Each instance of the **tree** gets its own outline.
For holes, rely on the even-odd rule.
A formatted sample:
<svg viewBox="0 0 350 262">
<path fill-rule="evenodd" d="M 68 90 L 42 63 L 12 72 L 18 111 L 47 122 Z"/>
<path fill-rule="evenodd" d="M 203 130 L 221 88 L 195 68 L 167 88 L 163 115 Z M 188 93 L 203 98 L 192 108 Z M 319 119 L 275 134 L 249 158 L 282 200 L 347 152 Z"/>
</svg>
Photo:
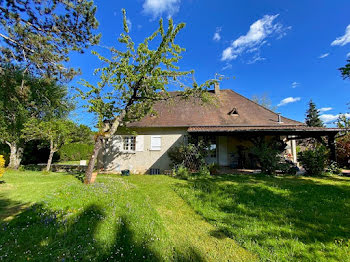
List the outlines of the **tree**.
<svg viewBox="0 0 350 262">
<path fill-rule="evenodd" d="M 49 119 L 53 117 L 61 117 L 67 115 L 72 108 L 72 105 L 67 98 L 67 88 L 57 84 L 53 80 L 42 79 L 34 77 L 28 73 L 24 73 L 24 70 L 11 65 L 3 65 L 0 74 L 0 142 L 8 145 L 10 149 L 10 157 L 9 168 L 17 169 L 21 163 L 23 151 L 23 147 L 25 142 L 21 137 L 24 123 L 30 118 L 45 119 Z M 25 84 L 23 86 L 23 79 Z"/>
<path fill-rule="evenodd" d="M 64 64 L 69 60 L 68 53 L 72 51 L 83 52 L 86 48 L 99 42 L 100 36 L 95 34 L 94 29 L 98 28 L 98 23 L 95 17 L 96 10 L 93 1 L 87 0 L 74 1 L 64 0 L 45 1 L 43 0 L 0 0 L 0 38 L 2 41 L 0 47 L 0 63 L 7 63 L 15 61 L 24 69 L 34 74 L 51 78 L 54 77 L 69 80 L 79 72 L 71 68 L 66 68 Z"/>
<path fill-rule="evenodd" d="M 168 21 L 168 27 L 165 32 L 162 19 L 160 20 L 158 29 L 135 48 L 135 44 L 130 37 L 127 23 L 125 10 L 122 10 L 124 31 L 118 40 L 120 44 L 126 45 L 122 52 L 114 48 L 110 48 L 111 58 L 106 58 L 95 52 L 93 52 L 99 59 L 105 63 L 104 67 L 95 70 L 95 74 L 98 74 L 100 79 L 96 86 L 86 81 L 82 82 L 84 86 L 88 88 L 88 91 L 79 90 L 81 97 L 88 102 L 87 108 L 89 112 L 93 112 L 97 117 L 98 121 L 97 126 L 99 130 L 96 136 L 94 149 L 87 168 L 85 182 L 90 183 L 97 156 L 102 147 L 104 139 L 111 137 L 117 130 L 119 126 L 124 125 L 129 122 L 136 121 L 152 111 L 153 104 L 157 101 L 171 99 L 175 97 L 180 97 L 184 99 L 190 96 L 197 95 L 205 98 L 202 91 L 218 80 L 211 80 L 207 81 L 201 85 L 197 84 L 193 76 L 194 71 L 180 71 L 176 64 L 181 58 L 180 54 L 185 50 L 175 43 L 174 40 L 180 30 L 184 28 L 185 24 L 181 23 L 175 26 L 171 18 Z M 170 95 L 168 91 L 169 85 L 174 85 L 182 87 L 183 91 L 175 95 Z M 152 42 L 158 35 L 160 37 L 158 44 Z M 186 84 L 186 81 L 191 74 L 190 84 Z M 156 49 L 150 49 L 150 44 L 156 45 Z"/>
<path fill-rule="evenodd" d="M 347 60 L 348 63 L 343 67 L 339 68 L 339 69 L 341 72 L 341 74 L 344 79 L 349 78 L 350 80 L 350 59 Z"/>
<path fill-rule="evenodd" d="M 272 102 L 270 98 L 267 93 L 262 93 L 264 94 L 257 94 L 253 95 L 251 100 L 260 105 L 270 110 L 275 111 L 277 110 L 277 107 L 272 105 Z"/>
<path fill-rule="evenodd" d="M 337 127 L 340 128 L 344 128 L 345 130 L 345 132 L 349 132 L 350 128 L 350 118 L 347 117 L 347 114 L 340 114 L 337 120 Z"/>
<path fill-rule="evenodd" d="M 311 100 L 309 102 L 309 107 L 306 113 L 306 117 L 305 122 L 309 127 L 324 127 L 324 125 L 322 121 L 319 117 L 319 112 L 316 107 L 315 103 Z"/>
<path fill-rule="evenodd" d="M 41 121 L 35 118 L 33 118 L 24 124 L 24 127 L 22 131 L 22 137 L 28 141 L 31 140 L 43 140 L 49 142 L 50 147 L 50 151 L 49 156 L 47 163 L 46 171 L 50 171 L 52 160 L 54 153 L 58 151 L 63 145 L 72 142 L 72 131 L 75 127 L 75 125 L 72 121 L 60 119 L 56 119 L 47 121 Z"/>
</svg>

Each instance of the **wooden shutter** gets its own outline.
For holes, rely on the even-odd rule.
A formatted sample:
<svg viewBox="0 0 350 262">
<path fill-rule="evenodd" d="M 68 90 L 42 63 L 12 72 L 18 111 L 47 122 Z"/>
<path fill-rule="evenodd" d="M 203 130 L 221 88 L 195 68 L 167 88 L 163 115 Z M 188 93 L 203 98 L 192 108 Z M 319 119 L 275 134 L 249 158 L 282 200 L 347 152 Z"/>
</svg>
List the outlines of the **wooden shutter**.
<svg viewBox="0 0 350 262">
<path fill-rule="evenodd" d="M 157 151 L 161 150 L 161 136 L 151 136 L 151 150 L 157 150 Z"/>
</svg>

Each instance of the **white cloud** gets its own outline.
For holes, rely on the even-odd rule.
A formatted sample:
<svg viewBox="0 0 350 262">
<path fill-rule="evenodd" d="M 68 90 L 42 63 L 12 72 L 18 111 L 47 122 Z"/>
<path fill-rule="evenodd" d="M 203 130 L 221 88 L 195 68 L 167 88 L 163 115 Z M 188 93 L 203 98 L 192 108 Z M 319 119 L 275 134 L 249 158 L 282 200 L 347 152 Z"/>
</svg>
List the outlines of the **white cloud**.
<svg viewBox="0 0 350 262">
<path fill-rule="evenodd" d="M 287 104 L 296 102 L 301 100 L 301 98 L 299 97 L 288 97 L 280 101 L 280 103 L 276 106 L 280 107 L 278 106 L 283 106 Z"/>
<path fill-rule="evenodd" d="M 320 119 L 325 123 L 330 123 L 336 121 L 340 115 L 340 114 L 335 115 L 329 114 L 322 114 L 321 116 L 320 114 Z M 347 114 L 343 114 L 348 118 L 350 118 L 350 114 L 349 113 L 345 113 Z"/>
<path fill-rule="evenodd" d="M 350 56 L 350 51 L 349 54 L 348 52 L 346 56 L 349 58 Z"/>
<path fill-rule="evenodd" d="M 320 113 L 332 110 L 334 108 L 330 107 L 323 107 L 325 108 L 321 108 L 318 110 Z"/>
<path fill-rule="evenodd" d="M 239 55 L 245 53 L 258 53 L 263 45 L 267 43 L 267 38 L 277 35 L 278 39 L 286 35 L 286 30 L 292 27 L 285 27 L 280 23 L 275 23 L 274 20 L 280 15 L 266 15 L 262 18 L 256 21 L 251 25 L 249 30 L 246 35 L 241 36 L 232 42 L 231 46 L 225 49 L 222 53 L 221 61 L 223 61 L 236 59 Z"/>
<path fill-rule="evenodd" d="M 152 15 L 154 19 L 155 18 L 160 16 L 164 13 L 165 13 L 170 17 L 175 14 L 179 11 L 180 5 L 181 0 L 145 0 L 144 4 L 143 5 L 143 9 L 144 13 Z"/>
<path fill-rule="evenodd" d="M 233 68 L 232 67 L 232 64 L 228 63 L 221 69 L 223 71 L 229 69 Z"/>
<path fill-rule="evenodd" d="M 342 36 L 335 39 L 337 40 L 335 40 L 330 44 L 333 46 L 338 45 L 343 46 L 349 43 L 350 43 L 350 23 L 346 28 L 345 34 Z"/>
<path fill-rule="evenodd" d="M 253 58 L 246 63 L 249 64 L 253 64 L 258 61 L 263 61 L 267 59 L 262 57 L 258 54 L 259 53 L 255 54 Z"/>
<path fill-rule="evenodd" d="M 325 54 L 321 54 L 318 58 L 322 59 L 330 55 L 328 54 L 330 53 L 323 53 Z"/>
<path fill-rule="evenodd" d="M 220 28 L 222 27 L 217 27 L 213 37 L 214 42 L 215 41 L 220 41 L 221 40 L 221 36 L 220 33 L 222 29 Z"/>
<path fill-rule="evenodd" d="M 297 82 L 294 82 L 291 84 L 292 88 L 295 88 L 301 84 Z"/>
</svg>

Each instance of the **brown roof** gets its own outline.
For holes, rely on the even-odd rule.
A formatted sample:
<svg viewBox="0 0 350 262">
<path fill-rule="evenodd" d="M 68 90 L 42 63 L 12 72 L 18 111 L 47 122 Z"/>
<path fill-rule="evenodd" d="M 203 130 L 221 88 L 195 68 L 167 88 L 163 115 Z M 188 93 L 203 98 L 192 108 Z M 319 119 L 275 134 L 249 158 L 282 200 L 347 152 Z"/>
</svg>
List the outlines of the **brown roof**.
<svg viewBox="0 0 350 262">
<path fill-rule="evenodd" d="M 260 131 L 277 131 L 284 132 L 282 131 L 295 132 L 305 132 L 303 131 L 312 132 L 325 132 L 323 131 L 331 132 L 335 132 L 344 131 L 344 129 L 338 128 L 330 128 L 316 127 L 312 127 L 296 125 L 282 125 L 278 126 L 209 126 L 197 126 L 189 127 L 187 132 L 236 132 L 247 131 L 251 132 Z"/>
<path fill-rule="evenodd" d="M 153 107 L 157 114 L 145 117 L 140 121 L 129 124 L 130 127 L 179 127 L 202 126 L 226 127 L 229 126 L 246 126 L 277 127 L 283 124 L 278 123 L 278 115 L 274 112 L 261 106 L 258 104 L 229 89 L 225 90 L 221 90 L 218 96 L 212 91 L 208 91 L 209 95 L 217 97 L 215 104 L 211 103 L 202 103 L 199 98 L 191 98 L 186 100 L 178 98 L 175 98 L 168 101 L 158 101 Z M 283 117 L 281 117 L 284 126 L 304 126 L 303 123 Z M 230 114 L 235 108 L 238 114 Z M 175 91 L 171 94 L 177 94 Z"/>
</svg>

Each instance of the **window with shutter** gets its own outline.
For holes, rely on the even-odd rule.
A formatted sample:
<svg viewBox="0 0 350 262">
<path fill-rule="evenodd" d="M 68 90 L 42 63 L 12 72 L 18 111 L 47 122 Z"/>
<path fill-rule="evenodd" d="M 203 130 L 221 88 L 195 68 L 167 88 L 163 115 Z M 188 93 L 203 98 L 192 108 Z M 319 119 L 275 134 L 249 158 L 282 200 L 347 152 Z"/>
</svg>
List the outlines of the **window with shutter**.
<svg viewBox="0 0 350 262">
<path fill-rule="evenodd" d="M 157 151 L 161 150 L 161 136 L 151 136 L 151 150 L 153 150 Z"/>
</svg>

